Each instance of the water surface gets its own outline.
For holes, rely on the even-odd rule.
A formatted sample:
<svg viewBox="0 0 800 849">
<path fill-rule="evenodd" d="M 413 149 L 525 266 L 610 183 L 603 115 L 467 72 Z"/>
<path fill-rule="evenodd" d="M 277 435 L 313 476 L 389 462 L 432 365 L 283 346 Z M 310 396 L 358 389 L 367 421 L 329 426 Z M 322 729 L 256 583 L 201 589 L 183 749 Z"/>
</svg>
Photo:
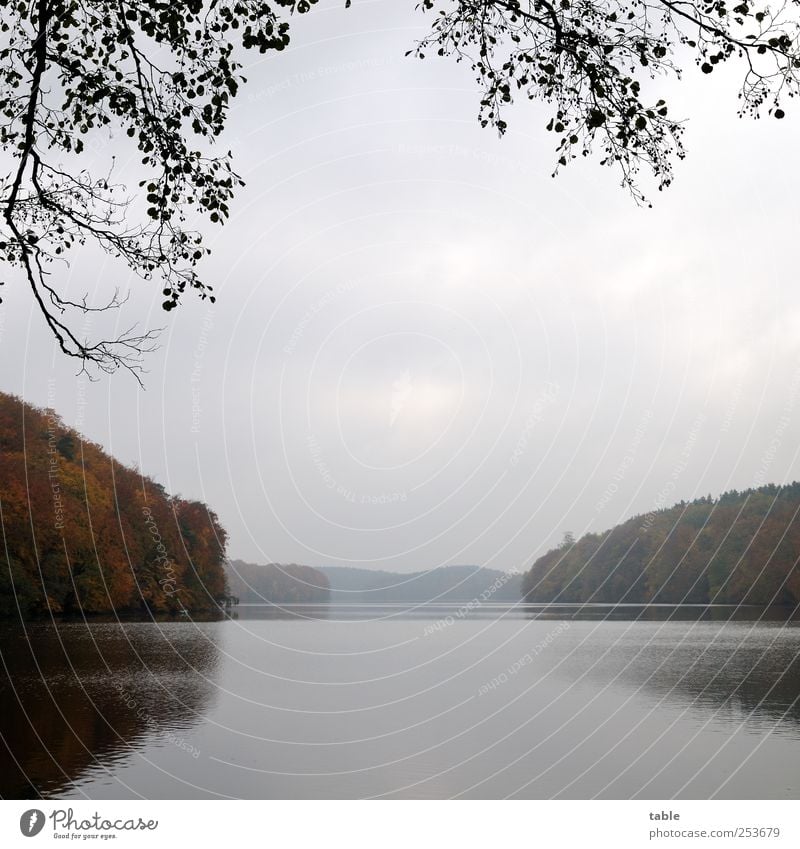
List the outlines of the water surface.
<svg viewBox="0 0 800 849">
<path fill-rule="evenodd" d="M 3 677 L 0 681 L 0 795 L 5 797 L 112 798 L 505 798 L 800 798 L 800 629 L 787 611 L 752 608 L 556 606 L 354 606 L 277 608 L 241 605 L 234 618 L 213 621 L 32 623 L 0 626 Z"/>
</svg>

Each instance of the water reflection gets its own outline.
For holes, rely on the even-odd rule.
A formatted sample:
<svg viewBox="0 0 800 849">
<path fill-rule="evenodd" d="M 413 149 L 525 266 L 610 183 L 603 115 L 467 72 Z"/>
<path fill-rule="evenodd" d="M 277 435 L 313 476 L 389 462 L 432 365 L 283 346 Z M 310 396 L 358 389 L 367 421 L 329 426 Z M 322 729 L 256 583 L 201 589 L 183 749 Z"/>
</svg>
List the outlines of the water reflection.
<svg viewBox="0 0 800 849">
<path fill-rule="evenodd" d="M 789 610 L 486 604 L 476 608 L 456 605 L 382 605 L 240 606 L 235 615 L 216 622 L 32 625 L 0 628 L 0 657 L 7 668 L 0 689 L 0 732 L 9 749 L 0 753 L 0 792 L 4 797 L 213 798 L 507 797 L 706 798 L 717 793 L 732 798 L 800 798 L 800 626 Z"/>
<path fill-rule="evenodd" d="M 800 612 L 796 608 L 719 605 L 538 605 L 525 607 L 528 619 L 551 619 L 608 622 L 611 629 L 588 637 L 572 651 L 567 665 L 575 675 L 583 668 L 596 682 L 614 680 L 652 692 L 663 700 L 679 701 L 697 708 L 711 709 L 721 717 L 764 723 L 769 722 L 800 729 Z M 606 653 L 598 657 L 598 641 L 604 645 Z"/>
<path fill-rule="evenodd" d="M 800 623 L 800 609 L 780 606 L 764 607 L 754 605 L 690 604 L 677 605 L 669 604 L 564 604 L 521 604 L 520 608 L 528 618 L 661 622 L 677 621 L 750 622 L 763 622 Z"/>
<path fill-rule="evenodd" d="M 146 737 L 159 734 L 172 745 L 185 747 L 188 757 L 192 755 L 180 732 L 198 722 L 208 709 L 212 691 L 210 682 L 218 663 L 218 651 L 207 626 L 198 623 L 64 623 L 57 626 L 41 623 L 0 626 L 0 736 L 0 796 L 7 798 L 29 798 L 56 793 L 89 769 L 112 769 L 115 758 L 126 755 Z"/>
<path fill-rule="evenodd" d="M 743 623 L 710 628 L 700 626 L 678 634 L 670 627 L 663 628 L 660 633 L 644 642 L 642 633 L 636 635 L 637 646 L 625 671 L 626 680 L 646 689 L 661 700 L 679 701 L 712 714 L 716 719 L 744 723 L 747 728 L 773 728 L 780 733 L 800 731 L 800 631 L 795 620 L 781 624 L 773 620 L 768 624 L 753 622 L 750 627 Z M 619 646 L 618 661 L 624 663 L 629 652 L 624 646 Z"/>
</svg>

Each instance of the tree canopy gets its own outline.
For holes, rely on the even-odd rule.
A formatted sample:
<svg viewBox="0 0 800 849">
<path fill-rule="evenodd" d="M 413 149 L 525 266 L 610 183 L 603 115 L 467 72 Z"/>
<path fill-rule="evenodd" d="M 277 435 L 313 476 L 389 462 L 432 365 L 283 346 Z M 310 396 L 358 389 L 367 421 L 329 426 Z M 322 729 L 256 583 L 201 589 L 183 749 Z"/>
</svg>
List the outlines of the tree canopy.
<svg viewBox="0 0 800 849">
<path fill-rule="evenodd" d="M 243 603 L 263 604 L 268 603 L 280 605 L 289 603 L 306 604 L 323 603 L 329 600 L 329 582 L 324 573 L 312 567 L 302 565 L 254 564 L 238 560 L 228 563 L 227 576 L 229 591 Z"/>
<path fill-rule="evenodd" d="M 3 214 L 6 230 L 0 243 L 0 258 L 22 270 L 41 312 L 64 353 L 108 372 L 121 366 L 137 371 L 141 353 L 151 348 L 156 334 L 132 329 L 113 339 L 89 342 L 80 338 L 69 319 L 70 313 L 120 306 L 118 290 L 99 308 L 65 297 L 59 284 L 52 282 L 54 262 L 91 240 L 145 279 L 157 279 L 163 291 L 163 309 L 172 310 L 187 287 L 213 301 L 212 288 L 199 278 L 196 266 L 205 253 L 200 234 L 184 227 L 188 213 L 197 210 L 214 223 L 227 219 L 232 193 L 242 181 L 231 168 L 231 152 L 215 156 L 210 142 L 223 130 L 231 101 L 243 80 L 236 49 L 283 50 L 288 43 L 288 22 L 279 20 L 280 10 L 303 12 L 316 0 L 256 2 L 180 2 L 77 2 L 73 0 L 34 0 L 1 3 L 3 44 L 0 53 L 0 145 L 14 157 L 14 170 L 3 180 Z M 99 128 L 123 132 L 138 149 L 146 177 L 138 185 L 145 202 L 140 221 L 128 221 L 134 197 L 110 175 L 89 174 L 80 164 L 87 134 Z"/>
<path fill-rule="evenodd" d="M 744 74 L 739 93 L 739 115 L 784 117 L 783 101 L 800 92 L 800 16 L 797 0 L 774 7 L 746 0 L 587 0 L 457 0 L 436 11 L 431 32 L 415 51 L 422 58 L 429 50 L 469 62 L 482 89 L 479 118 L 484 126 L 493 125 L 502 134 L 506 129 L 505 108 L 517 96 L 544 101 L 553 112 L 545 128 L 556 135 L 557 170 L 579 155 L 587 156 L 599 146 L 602 163 L 618 167 L 623 185 L 640 203 L 646 199 L 636 180 L 642 167 L 651 172 L 661 190 L 672 183 L 674 160 L 683 158 L 683 120 L 670 115 L 666 100 L 650 94 L 658 77 L 683 75 L 682 65 L 693 62 L 705 75 L 729 60 L 740 60 Z M 433 10 L 434 0 L 423 0 L 423 8 Z"/>
<path fill-rule="evenodd" d="M 79 433 L 65 426 L 53 410 L 38 410 L 15 397 L 0 393 L 0 528 L 4 564 L 0 570 L 0 617 L 60 613 L 138 612 L 171 612 L 214 609 L 226 590 L 224 566 L 226 535 L 215 514 L 204 504 L 168 495 L 159 484 L 111 458 L 98 446 L 82 439 Z"/>
<path fill-rule="evenodd" d="M 800 548 L 800 482 L 779 486 L 772 484 L 753 489 L 726 492 L 717 499 L 708 496 L 635 517 L 605 532 L 586 534 L 567 547 L 563 545 L 538 559 L 523 579 L 522 593 L 530 602 L 661 603 L 800 605 L 800 572 L 797 565 Z"/>
<path fill-rule="evenodd" d="M 0 1 L 0 144 L 13 165 L 2 181 L 0 260 L 21 271 L 33 298 L 62 352 L 88 367 L 110 372 L 122 366 L 138 374 L 142 354 L 154 347 L 157 331 L 132 328 L 108 339 L 86 340 L 75 326 L 75 315 L 119 307 L 124 301 L 116 287 L 101 304 L 68 296 L 59 272 L 74 250 L 92 241 L 137 274 L 161 287 L 164 310 L 173 310 L 187 289 L 213 301 L 213 287 L 202 279 L 197 267 L 207 252 L 200 233 L 187 226 L 188 217 L 197 213 L 216 224 L 227 220 L 234 192 L 243 182 L 232 168 L 232 152 L 217 152 L 213 143 L 225 126 L 231 102 L 245 81 L 242 72 L 245 51 L 282 51 L 288 44 L 291 15 L 308 12 L 318 0 L 114 0 L 106 3 L 71 0 Z M 660 190 L 672 182 L 674 161 L 683 157 L 683 123 L 653 91 L 656 77 L 681 74 L 681 65 L 694 62 L 704 74 L 736 58 L 744 69 L 738 106 L 741 114 L 784 117 L 783 101 L 798 94 L 800 58 L 797 0 L 779 6 L 723 0 L 441 0 L 421 0 L 420 12 L 432 14 L 430 34 L 409 51 L 423 59 L 431 51 L 469 64 L 481 87 L 480 122 L 503 133 L 507 127 L 506 107 L 518 96 L 544 101 L 552 113 L 546 128 L 556 136 L 556 169 L 599 148 L 602 162 L 619 168 L 622 183 L 640 203 L 646 199 L 637 181 L 641 168 L 652 172 Z M 117 182 L 112 173 L 92 174 L 84 166 L 87 136 L 100 130 L 122 134 L 138 151 L 143 177 L 136 192 Z"/>
</svg>

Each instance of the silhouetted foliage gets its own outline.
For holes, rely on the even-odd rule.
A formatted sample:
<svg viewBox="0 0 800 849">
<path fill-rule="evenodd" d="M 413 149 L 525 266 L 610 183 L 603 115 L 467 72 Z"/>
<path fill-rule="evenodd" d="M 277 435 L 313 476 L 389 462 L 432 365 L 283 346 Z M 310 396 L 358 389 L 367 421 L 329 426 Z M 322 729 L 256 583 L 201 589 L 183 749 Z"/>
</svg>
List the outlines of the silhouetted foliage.
<svg viewBox="0 0 800 849">
<path fill-rule="evenodd" d="M 565 531 L 563 535 L 561 544 L 560 545 L 562 549 L 567 549 L 574 545 L 576 540 L 574 534 L 570 531 Z"/>
<path fill-rule="evenodd" d="M 163 309 L 172 310 L 187 287 L 213 300 L 212 290 L 197 274 L 196 265 L 206 252 L 200 234 L 185 228 L 186 214 L 200 213 L 216 223 L 227 219 L 233 190 L 243 182 L 231 169 L 231 154 L 212 155 L 210 143 L 223 131 L 230 103 L 243 81 L 238 51 L 256 48 L 261 52 L 284 49 L 289 42 L 288 23 L 278 19 L 280 10 L 306 12 L 316 0 L 248 0 L 165 2 L 153 0 L 82 3 L 75 0 L 26 0 L 1 3 L 0 90 L 0 145 L 15 158 L 13 170 L 3 181 L 3 215 L 5 230 L 0 241 L 0 258 L 22 270 L 35 300 L 63 353 L 108 372 L 122 366 L 137 373 L 142 353 L 152 349 L 156 333 L 127 330 L 115 338 L 90 342 L 81 337 L 70 322 L 70 314 L 115 308 L 122 303 L 117 291 L 100 307 L 69 298 L 51 279 L 53 262 L 66 258 L 72 249 L 93 242 L 145 279 L 157 278 L 163 291 Z M 98 130 L 120 131 L 134 142 L 147 177 L 139 183 L 140 197 L 135 198 L 109 174 L 90 175 L 81 164 L 88 136 Z M 127 213 L 134 200 L 142 207 L 140 223 L 128 224 Z"/>
<path fill-rule="evenodd" d="M 544 602 L 649 603 L 737 603 L 789 605 L 800 605 L 800 482 L 783 486 L 769 485 L 740 492 L 728 491 L 715 500 L 710 496 L 631 519 L 603 533 L 584 535 L 568 550 L 562 546 L 539 558 L 524 578 L 522 591 L 528 601 Z"/>
<path fill-rule="evenodd" d="M 65 427 L 53 411 L 38 410 L 12 396 L 0 393 L 0 520 L 3 548 L 0 557 L 0 615 L 121 611 L 172 611 L 214 608 L 214 599 L 225 593 L 224 554 L 226 535 L 214 514 L 203 504 L 165 495 L 163 488 L 108 456 L 99 446 L 82 440 L 79 434 Z"/>
<path fill-rule="evenodd" d="M 437 9 L 431 34 L 421 42 L 415 53 L 423 58 L 430 50 L 469 63 L 481 87 L 480 119 L 483 126 L 494 125 L 502 135 L 507 127 L 504 108 L 517 96 L 546 102 L 553 110 L 546 129 L 557 135 L 557 170 L 579 155 L 588 156 L 596 145 L 602 150 L 602 163 L 616 166 L 622 173 L 622 184 L 640 201 L 646 200 L 636 182 L 641 166 L 653 173 L 661 190 L 673 181 L 673 160 L 684 156 L 682 121 L 670 115 L 667 103 L 653 94 L 652 80 L 671 75 L 681 76 L 680 58 L 691 59 L 705 75 L 732 59 L 741 60 L 744 76 L 739 93 L 739 114 L 757 116 L 764 111 L 777 119 L 784 118 L 783 101 L 800 93 L 800 20 L 795 3 L 773 6 L 748 0 L 594 0 L 453 0 L 444 3 L 422 0 L 423 10 Z"/>
<path fill-rule="evenodd" d="M 187 215 L 199 214 L 218 224 L 228 219 L 233 191 L 243 183 L 231 167 L 232 153 L 214 154 L 213 142 L 223 131 L 231 102 L 241 88 L 243 51 L 281 51 L 289 44 L 289 15 L 308 12 L 317 0 L 189 0 L 177 3 L 148 0 L 85 3 L 74 0 L 23 0 L 0 3 L 0 146 L 14 162 L 1 187 L 4 229 L 0 241 L 0 259 L 22 271 L 33 297 L 63 353 L 107 373 L 123 366 L 138 375 L 142 354 L 154 348 L 157 330 L 128 329 L 113 338 L 89 341 L 74 327 L 74 314 L 118 308 L 124 301 L 116 290 L 98 305 L 68 295 L 63 282 L 53 278 L 53 264 L 67 259 L 73 249 L 92 242 L 146 280 L 158 280 L 165 310 L 172 310 L 188 288 L 213 301 L 212 287 L 201 279 L 196 268 L 206 252 L 200 233 L 186 227 Z M 741 114 L 784 116 L 783 100 L 798 93 L 800 58 L 795 3 L 774 7 L 743 0 L 627 0 L 446 0 L 437 7 L 430 34 L 412 52 L 423 58 L 429 51 L 469 62 L 481 87 L 480 122 L 506 131 L 504 108 L 517 95 L 546 102 L 553 111 L 547 129 L 557 136 L 557 169 L 599 145 L 603 162 L 620 168 L 623 183 L 639 201 L 645 199 L 635 180 L 641 165 L 653 172 L 661 189 L 672 182 L 674 158 L 684 156 L 682 120 L 672 117 L 664 100 L 652 93 L 651 79 L 680 72 L 677 57 L 691 56 L 704 74 L 732 59 L 741 59 L 745 76 L 739 93 Z M 134 194 L 115 181 L 112 162 L 108 173 L 90 174 L 82 163 L 90 135 L 118 133 L 135 145 L 145 176 Z M 423 0 L 420 9 L 431 12 L 434 0 Z"/>
</svg>

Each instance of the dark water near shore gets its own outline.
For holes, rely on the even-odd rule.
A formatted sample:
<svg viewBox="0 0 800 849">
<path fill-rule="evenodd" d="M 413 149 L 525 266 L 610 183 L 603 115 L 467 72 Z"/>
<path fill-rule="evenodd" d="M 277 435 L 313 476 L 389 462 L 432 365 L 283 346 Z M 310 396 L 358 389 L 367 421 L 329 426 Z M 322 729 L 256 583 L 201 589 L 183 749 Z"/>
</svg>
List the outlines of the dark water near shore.
<svg viewBox="0 0 800 849">
<path fill-rule="evenodd" d="M 359 606 L 274 608 L 242 605 L 232 620 L 0 624 L 0 796 L 79 798 L 350 798 L 354 797 L 473 798 L 800 798 L 800 626 L 788 611 L 753 608 L 556 606 Z"/>
</svg>

